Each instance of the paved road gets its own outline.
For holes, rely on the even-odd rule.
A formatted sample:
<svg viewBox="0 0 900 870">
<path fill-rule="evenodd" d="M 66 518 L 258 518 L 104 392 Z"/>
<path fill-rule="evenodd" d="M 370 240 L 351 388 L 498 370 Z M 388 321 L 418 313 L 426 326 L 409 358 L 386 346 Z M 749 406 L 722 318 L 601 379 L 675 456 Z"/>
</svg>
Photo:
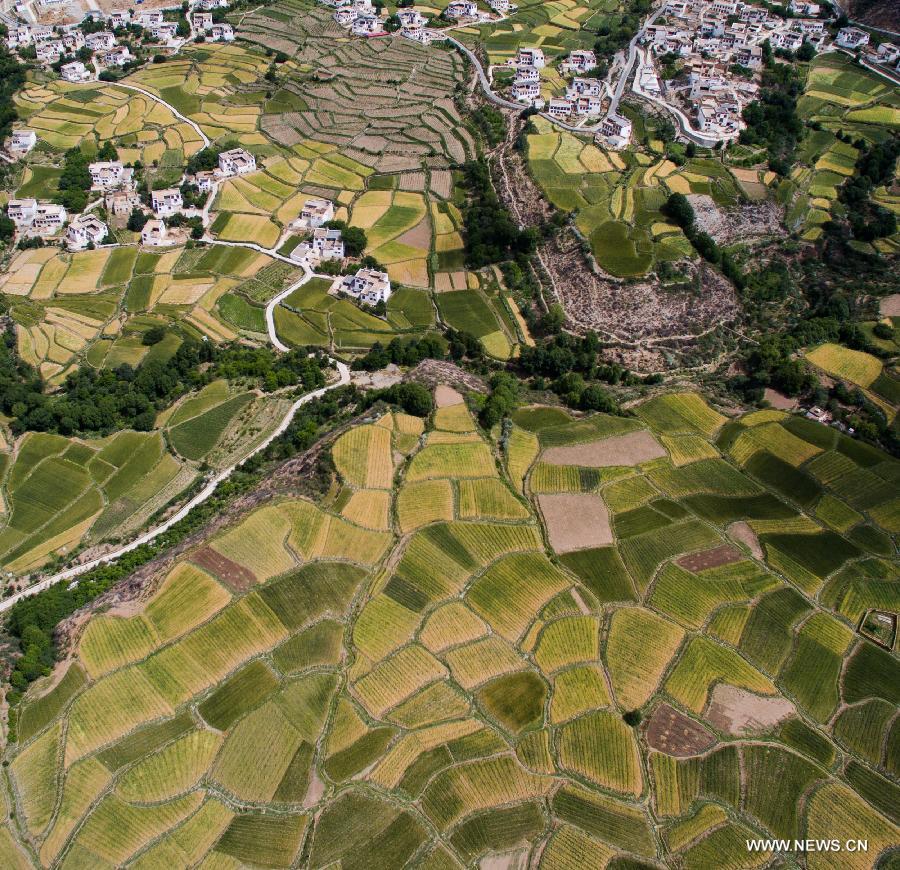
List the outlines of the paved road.
<svg viewBox="0 0 900 870">
<path fill-rule="evenodd" d="M 277 305 L 294 291 L 303 285 L 315 275 L 306 263 L 301 263 L 300 265 L 304 272 L 303 276 L 296 282 L 270 300 L 265 309 L 265 317 L 269 338 L 275 348 L 282 352 L 286 352 L 290 349 L 281 342 L 277 335 L 274 320 L 274 311 Z"/>
<path fill-rule="evenodd" d="M 206 148 L 210 145 L 210 140 L 197 123 L 182 114 L 169 103 L 157 95 L 140 87 L 119 82 L 104 82 L 103 84 L 123 88 L 137 92 L 167 107 L 173 114 L 173 115 L 193 128 L 201 138 Z M 85 83 L 91 86 L 96 86 L 97 82 Z"/>
</svg>

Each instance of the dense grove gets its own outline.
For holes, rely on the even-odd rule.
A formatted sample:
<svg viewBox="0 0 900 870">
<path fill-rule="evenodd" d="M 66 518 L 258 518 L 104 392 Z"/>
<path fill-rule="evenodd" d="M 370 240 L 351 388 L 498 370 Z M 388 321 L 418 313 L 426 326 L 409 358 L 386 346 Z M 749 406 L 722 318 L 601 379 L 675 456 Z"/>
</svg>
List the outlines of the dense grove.
<svg viewBox="0 0 900 870">
<path fill-rule="evenodd" d="M 18 119 L 18 114 L 12 99 L 13 94 L 20 89 L 25 80 L 25 66 L 19 63 L 18 59 L 6 48 L 5 44 L 0 44 L 0 141 L 10 134 L 13 123 Z"/>
</svg>

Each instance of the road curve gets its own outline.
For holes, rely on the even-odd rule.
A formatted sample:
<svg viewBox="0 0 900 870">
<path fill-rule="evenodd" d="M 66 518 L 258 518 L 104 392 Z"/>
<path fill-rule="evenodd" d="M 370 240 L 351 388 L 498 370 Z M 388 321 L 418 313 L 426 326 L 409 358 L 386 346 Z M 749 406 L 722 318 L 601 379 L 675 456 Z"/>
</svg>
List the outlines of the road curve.
<svg viewBox="0 0 900 870">
<path fill-rule="evenodd" d="M 220 483 L 228 478 L 239 465 L 265 448 L 286 430 L 298 409 L 305 404 L 324 395 L 328 391 L 350 383 L 350 368 L 343 362 L 335 361 L 339 376 L 338 381 L 307 394 L 295 401 L 274 431 L 237 463 L 221 471 L 208 481 L 202 489 L 171 517 L 160 525 L 146 532 L 127 544 L 103 556 L 73 567 L 43 579 L 23 590 L 0 601 L 0 613 L 7 611 L 18 601 L 43 591 L 58 582 L 73 579 L 106 563 L 112 562 L 143 544 L 151 542 L 189 514 L 192 510 L 210 497 Z M 279 349 L 288 350 L 282 344 Z"/>
<path fill-rule="evenodd" d="M 173 115 L 193 128 L 201 138 L 205 147 L 209 147 L 211 143 L 209 138 L 197 123 L 183 115 L 169 103 L 157 95 L 140 87 L 119 82 L 102 82 L 101 84 L 124 88 L 130 90 L 137 92 L 167 107 L 173 114 Z M 90 82 L 91 85 L 96 85 L 98 82 Z"/>
<path fill-rule="evenodd" d="M 290 349 L 281 342 L 277 335 L 274 320 L 274 310 L 279 303 L 297 289 L 303 285 L 312 278 L 314 274 L 306 262 L 300 264 L 304 271 L 303 276 L 296 282 L 274 297 L 270 300 L 265 309 L 265 320 L 270 341 L 276 349 L 282 352 L 286 352 Z"/>
</svg>

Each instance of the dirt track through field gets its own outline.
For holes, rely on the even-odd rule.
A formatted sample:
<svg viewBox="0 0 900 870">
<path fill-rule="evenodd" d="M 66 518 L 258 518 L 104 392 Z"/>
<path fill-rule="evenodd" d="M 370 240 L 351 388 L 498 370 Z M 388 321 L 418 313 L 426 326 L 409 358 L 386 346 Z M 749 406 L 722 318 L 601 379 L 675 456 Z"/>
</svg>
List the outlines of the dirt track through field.
<svg viewBox="0 0 900 870">
<path fill-rule="evenodd" d="M 638 431 L 595 441 L 573 445 L 548 448 L 543 455 L 543 461 L 552 465 L 573 465 L 598 468 L 603 467 L 636 465 L 653 459 L 665 457 L 667 453 L 650 432 Z"/>
</svg>

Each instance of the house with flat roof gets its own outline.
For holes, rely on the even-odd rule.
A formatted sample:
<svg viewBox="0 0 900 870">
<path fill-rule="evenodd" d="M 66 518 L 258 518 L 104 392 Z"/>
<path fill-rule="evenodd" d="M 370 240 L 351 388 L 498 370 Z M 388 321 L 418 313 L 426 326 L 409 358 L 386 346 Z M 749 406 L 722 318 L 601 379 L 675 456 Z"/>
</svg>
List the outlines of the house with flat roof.
<svg viewBox="0 0 900 870">
<path fill-rule="evenodd" d="M 141 244 L 145 246 L 156 247 L 161 247 L 176 244 L 177 240 L 170 235 L 168 230 L 163 221 L 159 219 L 148 220 L 141 232 Z"/>
<path fill-rule="evenodd" d="M 218 164 L 220 173 L 225 176 L 233 176 L 247 174 L 256 171 L 257 167 L 255 157 L 243 148 L 236 148 L 219 153 Z"/>
<path fill-rule="evenodd" d="M 306 261 L 310 262 L 314 265 L 325 260 L 342 260 L 345 254 L 345 250 L 340 229 L 320 227 L 313 231 L 312 236 L 297 247 L 291 254 L 291 258 L 299 262 Z"/>
<path fill-rule="evenodd" d="M 38 203 L 36 208 L 33 222 L 30 228 L 30 233 L 35 235 L 44 236 L 54 235 L 62 229 L 67 219 L 67 211 L 63 206 L 50 203 Z"/>
<path fill-rule="evenodd" d="M 531 66 L 539 69 L 545 67 L 545 57 L 543 52 L 540 48 L 532 47 L 519 47 L 517 56 L 511 63 L 514 65 L 520 65 Z"/>
<path fill-rule="evenodd" d="M 81 61 L 74 61 L 63 65 L 60 69 L 60 74 L 63 79 L 70 82 L 76 83 L 88 81 L 92 79 L 92 74 Z"/>
<path fill-rule="evenodd" d="M 102 31 L 88 34 L 83 43 L 93 51 L 99 51 L 111 49 L 116 45 L 116 37 L 112 32 L 106 31 Z"/>
<path fill-rule="evenodd" d="M 208 35 L 209 40 L 215 42 L 234 42 L 235 36 L 232 25 L 228 23 L 214 23 L 210 29 Z"/>
<path fill-rule="evenodd" d="M 89 164 L 88 168 L 92 182 L 92 189 L 99 190 L 110 190 L 122 187 L 129 187 L 133 185 L 134 170 L 129 167 L 125 167 L 121 161 L 98 161 Z"/>
<path fill-rule="evenodd" d="M 840 30 L 836 38 L 836 43 L 838 46 L 852 50 L 868 45 L 870 38 L 869 34 L 865 31 L 855 27 L 847 27 Z"/>
<path fill-rule="evenodd" d="M 300 225 L 315 229 L 334 218 L 334 207 L 331 201 L 321 198 L 312 198 L 305 201 L 301 210 L 298 221 Z"/>
<path fill-rule="evenodd" d="M 8 149 L 19 154 L 25 154 L 31 151 L 35 146 L 37 142 L 37 135 L 33 130 L 27 129 L 22 129 L 12 132 L 9 138 L 9 142 Z"/>
<path fill-rule="evenodd" d="M 127 218 L 135 208 L 140 208 L 142 204 L 140 196 L 135 190 L 113 190 L 105 195 L 104 204 L 108 214 L 118 217 L 123 217 Z"/>
<path fill-rule="evenodd" d="M 363 267 L 354 276 L 345 276 L 339 284 L 339 289 L 365 304 L 374 306 L 380 302 L 387 302 L 392 292 L 388 273 Z"/>
<path fill-rule="evenodd" d="M 170 189 L 156 190 L 151 192 L 151 206 L 154 212 L 160 217 L 167 217 L 183 211 L 183 198 L 179 188 L 168 188 Z"/>
<path fill-rule="evenodd" d="M 70 251 L 83 250 L 92 245 L 96 246 L 101 244 L 109 233 L 107 225 L 95 215 L 89 213 L 77 215 L 68 226 L 65 235 L 65 243 Z"/>
<path fill-rule="evenodd" d="M 632 133 L 632 124 L 628 119 L 616 114 L 612 114 L 604 118 L 596 137 L 600 142 L 616 149 L 624 148 L 629 144 Z"/>
</svg>

